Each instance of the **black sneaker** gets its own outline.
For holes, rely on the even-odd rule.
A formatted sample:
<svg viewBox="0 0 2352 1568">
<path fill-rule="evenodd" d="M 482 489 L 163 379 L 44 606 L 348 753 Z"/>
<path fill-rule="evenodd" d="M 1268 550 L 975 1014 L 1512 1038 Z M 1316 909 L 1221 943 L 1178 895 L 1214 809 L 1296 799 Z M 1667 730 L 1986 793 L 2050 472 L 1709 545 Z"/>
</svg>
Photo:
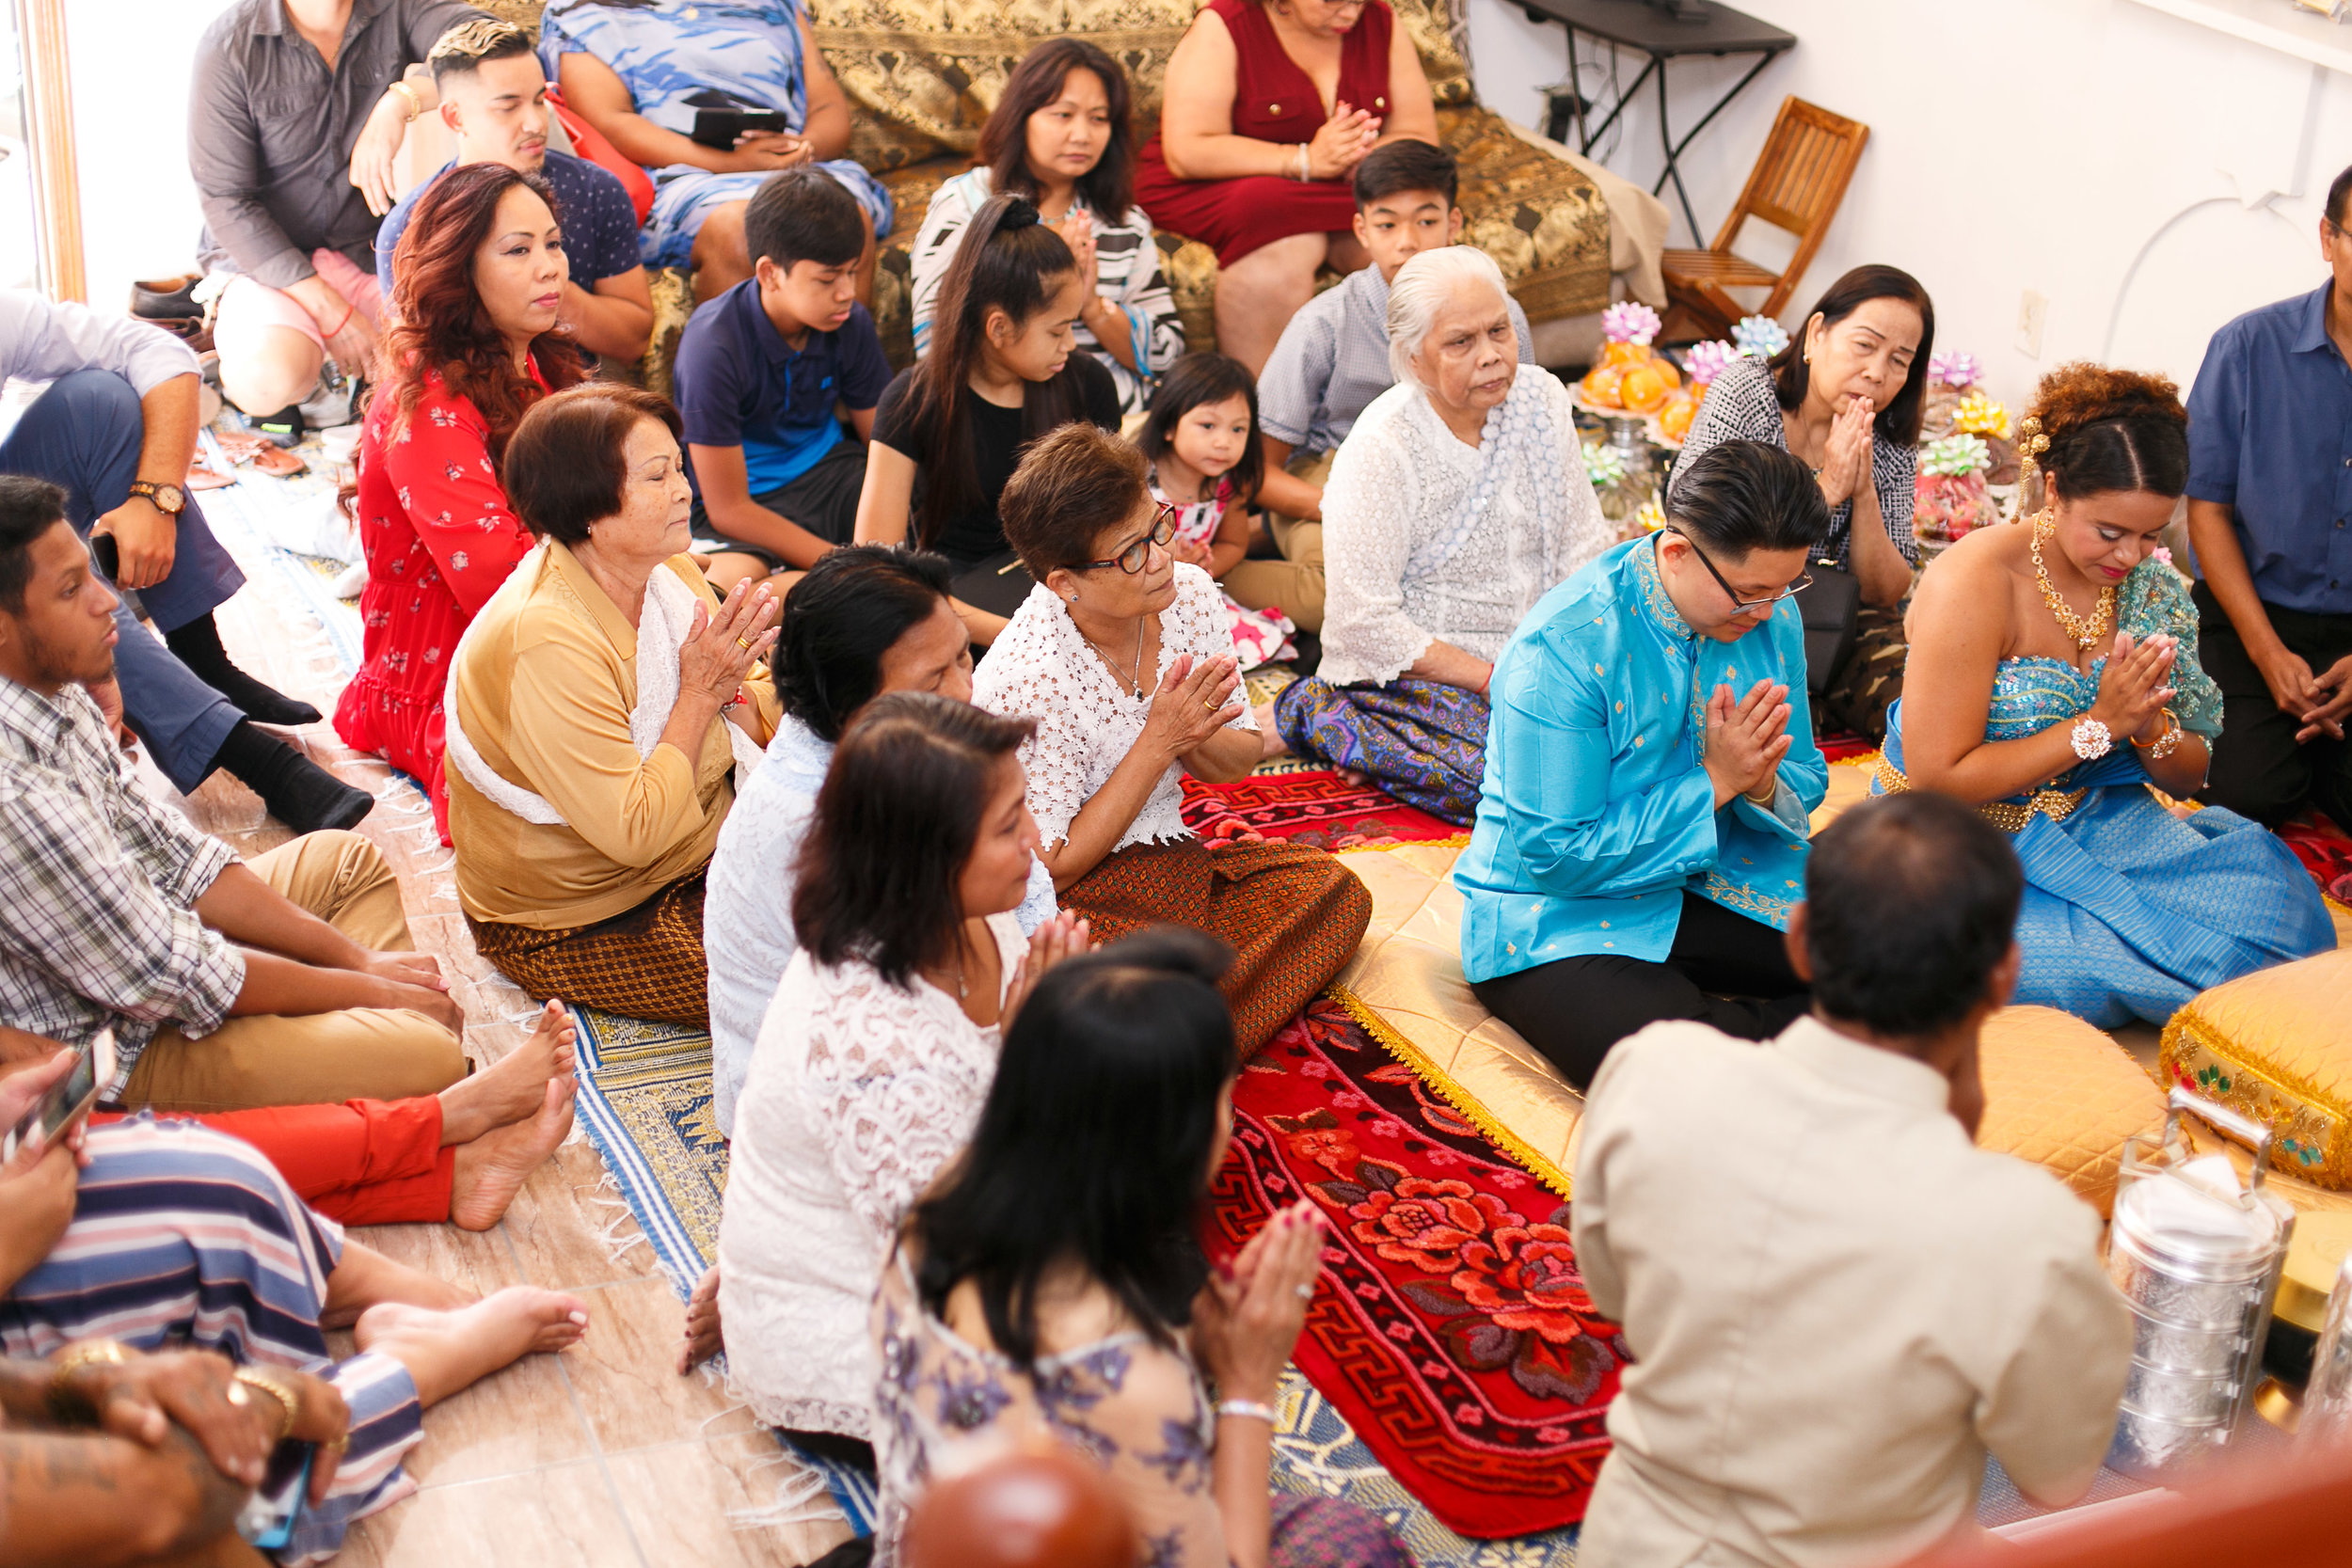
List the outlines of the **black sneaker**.
<svg viewBox="0 0 2352 1568">
<path fill-rule="evenodd" d="M 294 404 L 267 415 L 247 415 L 247 422 L 251 430 L 280 448 L 290 450 L 299 445 L 308 431 L 301 404 Z"/>
</svg>

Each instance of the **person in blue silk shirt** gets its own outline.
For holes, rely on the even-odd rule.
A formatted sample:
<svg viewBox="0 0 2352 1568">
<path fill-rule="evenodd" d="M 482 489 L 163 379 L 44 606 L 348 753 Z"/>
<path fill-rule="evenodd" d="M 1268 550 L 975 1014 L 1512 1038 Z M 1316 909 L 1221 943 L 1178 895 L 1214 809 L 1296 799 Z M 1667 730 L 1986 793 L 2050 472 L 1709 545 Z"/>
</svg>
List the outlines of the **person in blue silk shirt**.
<svg viewBox="0 0 2352 1568">
<path fill-rule="evenodd" d="M 1807 998 L 1781 936 L 1802 895 L 1811 812 L 1826 795 L 1826 765 L 1814 741 L 1805 703 L 1803 626 L 1791 596 L 1830 524 L 1820 489 L 1805 465 L 1780 448 L 1740 439 L 1717 445 L 1677 478 L 1663 532 L 1615 546 L 1547 594 L 1514 634 L 1496 664 L 1482 802 L 1453 880 L 1464 895 L 1462 962 L 1479 1000 L 1583 1087 L 1616 1041 L 1661 1019 L 1697 1019 L 1739 1038 L 1769 1039 L 1806 1010 Z"/>
<path fill-rule="evenodd" d="M 2023 457 L 2017 521 L 1976 531 L 1938 557 L 1924 574 L 1910 614 L 1910 663 L 1872 784 L 1874 793 L 1928 788 L 1962 799 L 2009 832 L 2027 880 L 2016 931 L 2024 960 L 2013 1001 L 2059 1008 L 2108 1030 L 2137 1020 L 2161 1025 L 2201 991 L 2259 969 L 2334 948 L 2336 937 L 2324 899 L 2285 844 L 2247 817 L 2219 804 L 2176 816 L 2169 801 L 2188 799 L 2219 766 L 2240 705 L 2202 666 L 2199 617 L 2185 582 L 2155 544 L 2195 472 L 2193 421 L 2168 378 L 2074 362 L 2045 376 L 2018 428 Z"/>
<path fill-rule="evenodd" d="M 2238 316 L 2215 333 L 2188 399 L 2188 530 L 2201 578 L 2194 592 L 2205 666 L 2225 698 L 2203 800 L 2274 828 L 2310 805 L 2352 831 L 2352 747 L 2344 735 L 2352 707 L 2352 167 L 2330 183 L 2317 236 L 2331 277 L 2316 290 Z"/>
</svg>

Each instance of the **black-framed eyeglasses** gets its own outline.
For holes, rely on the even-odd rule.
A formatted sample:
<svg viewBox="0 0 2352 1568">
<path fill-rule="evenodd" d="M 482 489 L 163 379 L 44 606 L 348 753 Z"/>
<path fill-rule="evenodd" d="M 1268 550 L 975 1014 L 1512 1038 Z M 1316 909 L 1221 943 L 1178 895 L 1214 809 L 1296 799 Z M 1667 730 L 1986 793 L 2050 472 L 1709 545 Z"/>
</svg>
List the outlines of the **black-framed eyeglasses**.
<svg viewBox="0 0 2352 1568">
<path fill-rule="evenodd" d="M 1814 581 L 1810 573 L 1802 574 L 1783 590 L 1762 598 L 1743 599 L 1718 569 L 1706 553 L 1688 533 L 1678 528 L 1670 527 L 1664 531 L 1682 538 L 1708 573 L 1731 600 L 1735 614 L 1770 606 L 1794 596 Z"/>
<path fill-rule="evenodd" d="M 1125 548 L 1116 557 L 1074 563 L 1072 570 L 1091 570 L 1115 566 L 1128 575 L 1139 574 L 1147 564 L 1151 546 L 1167 546 L 1174 538 L 1178 507 L 1167 501 L 1156 501 L 1154 520 L 1149 531 Z"/>
</svg>

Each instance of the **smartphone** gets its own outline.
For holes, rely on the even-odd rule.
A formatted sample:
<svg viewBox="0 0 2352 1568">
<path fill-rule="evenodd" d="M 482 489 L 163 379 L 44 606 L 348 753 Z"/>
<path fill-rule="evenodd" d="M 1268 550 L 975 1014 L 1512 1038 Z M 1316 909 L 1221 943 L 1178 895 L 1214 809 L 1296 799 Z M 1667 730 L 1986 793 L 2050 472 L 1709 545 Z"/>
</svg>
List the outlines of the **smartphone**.
<svg viewBox="0 0 2352 1568">
<path fill-rule="evenodd" d="M 4 1164 L 24 1146 L 46 1147 L 60 1132 L 94 1105 L 103 1087 L 112 1081 L 117 1068 L 113 1030 L 104 1026 L 78 1053 L 73 1069 L 43 1093 L 14 1127 L 0 1134 L 0 1164 Z"/>
<path fill-rule="evenodd" d="M 91 553 L 103 576 L 111 583 L 119 578 L 119 543 L 112 533 L 101 534 L 94 533 L 89 536 L 88 543 Z"/>
<path fill-rule="evenodd" d="M 238 1533 L 247 1544 L 262 1551 L 279 1550 L 290 1544 L 294 1524 L 304 1503 L 315 1455 L 315 1444 L 287 1441 L 275 1449 L 262 1482 L 239 1512 L 235 1521 Z"/>
<path fill-rule="evenodd" d="M 788 132 L 791 128 L 787 117 L 778 111 L 731 108 L 697 108 L 691 138 L 696 143 L 723 150 L 731 150 L 741 135 L 750 132 Z"/>
</svg>

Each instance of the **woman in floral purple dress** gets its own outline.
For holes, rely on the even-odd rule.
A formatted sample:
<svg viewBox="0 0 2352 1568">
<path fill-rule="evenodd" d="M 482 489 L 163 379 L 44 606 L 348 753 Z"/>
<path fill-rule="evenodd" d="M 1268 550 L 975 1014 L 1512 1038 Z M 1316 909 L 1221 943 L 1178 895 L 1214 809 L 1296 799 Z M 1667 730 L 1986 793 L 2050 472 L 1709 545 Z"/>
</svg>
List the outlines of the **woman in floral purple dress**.
<svg viewBox="0 0 2352 1568">
<path fill-rule="evenodd" d="M 1341 1499 L 1268 1495 L 1277 1387 L 1320 1273 L 1324 1223 L 1311 1201 L 1279 1212 L 1237 1256 L 1212 1271 L 1197 1242 L 1199 1211 L 1231 1138 L 1235 1053 L 1230 1010 L 1214 985 L 1231 952 L 1202 934 L 1168 927 L 1065 961 L 1042 977 L 1012 1024 L 970 1148 L 913 1212 L 883 1275 L 872 1321 L 881 1369 L 874 1430 L 883 1505 L 876 1568 L 895 1568 L 908 1507 L 927 1483 L 1041 1437 L 1057 1438 L 1104 1467 L 1155 1568 L 1404 1568 L 1412 1560 L 1378 1518 Z"/>
</svg>

